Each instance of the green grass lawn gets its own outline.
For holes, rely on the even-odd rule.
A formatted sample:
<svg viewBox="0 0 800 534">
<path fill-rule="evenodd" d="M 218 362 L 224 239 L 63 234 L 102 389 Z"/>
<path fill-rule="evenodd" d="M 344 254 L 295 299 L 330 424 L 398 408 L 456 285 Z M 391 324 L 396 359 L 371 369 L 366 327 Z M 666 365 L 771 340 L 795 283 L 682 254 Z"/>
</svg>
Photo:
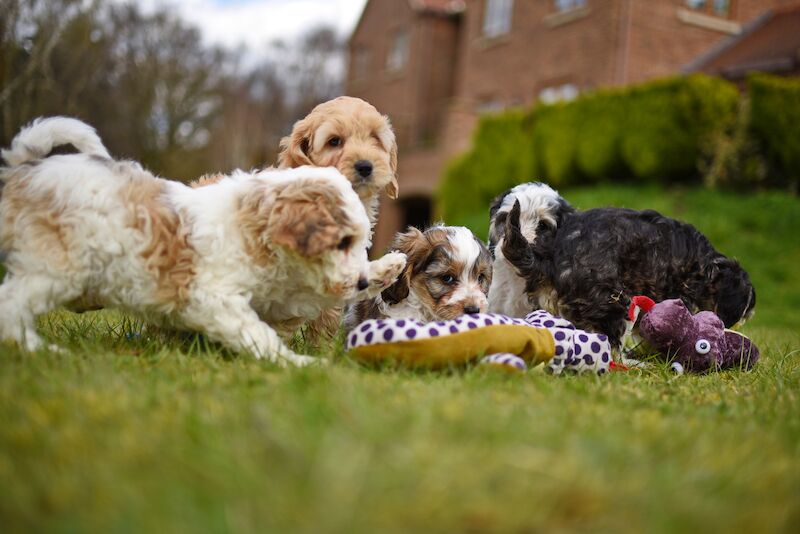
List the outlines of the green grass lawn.
<svg viewBox="0 0 800 534">
<path fill-rule="evenodd" d="M 70 348 L 72 353 L 24 355 L 11 346 L 0 347 L 0 524 L 3 531 L 301 531 L 378 532 L 416 529 L 426 531 L 520 531 L 707 532 L 798 531 L 800 525 L 800 341 L 795 332 L 799 320 L 800 201 L 775 194 L 741 197 L 689 190 L 665 193 L 654 189 L 603 188 L 561 192 L 581 208 L 609 204 L 656 208 L 696 224 L 723 251 L 740 259 L 751 273 L 758 291 L 757 314 L 744 328 L 762 348 L 763 361 L 754 372 L 675 377 L 662 367 L 602 377 L 551 377 L 537 370 L 521 376 L 477 368 L 435 373 L 366 369 L 348 360 L 337 345 L 321 351 L 335 359 L 329 368 L 285 369 L 210 347 L 197 338 L 158 333 L 137 336 L 142 327 L 110 311 L 77 316 L 58 312 L 42 319 L 42 333 Z M 485 222 L 476 219 L 475 228 L 485 235 Z"/>
</svg>

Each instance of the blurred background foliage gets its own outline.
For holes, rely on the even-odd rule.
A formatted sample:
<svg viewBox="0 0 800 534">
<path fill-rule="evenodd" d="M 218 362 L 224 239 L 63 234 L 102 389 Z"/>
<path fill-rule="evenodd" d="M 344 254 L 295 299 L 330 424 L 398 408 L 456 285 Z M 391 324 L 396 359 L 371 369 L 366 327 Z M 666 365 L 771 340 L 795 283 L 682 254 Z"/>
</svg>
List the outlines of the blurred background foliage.
<svg viewBox="0 0 800 534">
<path fill-rule="evenodd" d="M 537 106 L 484 117 L 477 128 L 470 151 L 450 163 L 437 197 L 442 217 L 452 224 L 468 222 L 477 212 L 486 217 L 487 206 L 495 196 L 508 188 L 525 181 L 544 181 L 556 187 L 610 183 L 719 186 L 741 190 L 776 188 L 797 192 L 800 178 L 800 82 L 758 74 L 749 79 L 747 92 L 742 96 L 734 85 L 721 79 L 694 75 L 655 81 L 622 89 L 608 89 L 586 94 L 571 102 Z"/>
<path fill-rule="evenodd" d="M 7 146 L 22 125 L 36 117 L 55 114 L 75 116 L 95 126 L 114 156 L 136 159 L 155 172 L 171 178 L 188 180 L 212 169 L 220 171 L 273 164 L 280 137 L 315 104 L 341 93 L 341 76 L 331 76 L 327 66 L 342 55 L 345 45 L 332 29 L 323 27 L 311 30 L 296 43 L 275 42 L 257 63 L 242 50 L 234 51 L 204 44 L 199 31 L 165 8 L 145 12 L 135 2 L 123 3 L 107 0 L 0 0 L 0 146 Z"/>
</svg>

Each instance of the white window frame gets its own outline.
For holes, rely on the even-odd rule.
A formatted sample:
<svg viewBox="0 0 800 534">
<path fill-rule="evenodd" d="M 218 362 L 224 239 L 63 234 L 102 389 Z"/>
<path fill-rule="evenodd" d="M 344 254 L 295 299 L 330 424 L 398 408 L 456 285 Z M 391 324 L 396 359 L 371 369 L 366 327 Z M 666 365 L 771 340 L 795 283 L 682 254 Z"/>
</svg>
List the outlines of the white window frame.
<svg viewBox="0 0 800 534">
<path fill-rule="evenodd" d="M 572 83 L 568 83 L 557 86 L 550 86 L 540 91 L 539 96 L 540 101 L 545 104 L 553 104 L 557 102 L 568 102 L 576 99 L 579 95 L 580 91 L 576 85 Z"/>
<path fill-rule="evenodd" d="M 555 7 L 558 12 L 564 12 L 573 10 L 585 7 L 587 4 L 587 0 L 555 0 Z"/>
<path fill-rule="evenodd" d="M 483 35 L 490 38 L 500 36 L 508 33 L 511 29 L 513 13 L 513 0 L 486 0 L 483 23 Z"/>
<path fill-rule="evenodd" d="M 686 8 L 690 9 L 694 11 L 722 18 L 727 18 L 730 16 L 732 8 L 733 0 L 724 0 L 725 4 L 721 6 L 722 0 L 684 0 Z M 724 9 L 720 9 L 720 7 L 724 7 Z"/>
<path fill-rule="evenodd" d="M 403 70 L 408 62 L 410 42 L 408 30 L 403 29 L 395 32 L 392 39 L 389 51 L 387 55 L 386 66 L 387 70 L 394 72 L 398 72 Z"/>
</svg>

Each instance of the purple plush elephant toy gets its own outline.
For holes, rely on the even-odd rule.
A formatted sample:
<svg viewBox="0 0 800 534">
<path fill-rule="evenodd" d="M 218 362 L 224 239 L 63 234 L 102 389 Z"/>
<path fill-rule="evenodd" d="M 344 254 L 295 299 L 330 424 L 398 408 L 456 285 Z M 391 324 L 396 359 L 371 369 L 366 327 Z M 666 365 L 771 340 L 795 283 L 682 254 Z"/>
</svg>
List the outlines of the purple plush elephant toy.
<svg viewBox="0 0 800 534">
<path fill-rule="evenodd" d="M 702 311 L 692 315 L 680 299 L 667 300 L 657 304 L 647 297 L 633 297 L 628 319 L 635 321 L 637 308 L 645 312 L 639 323 L 639 336 L 663 357 L 672 362 L 675 370 L 680 371 L 684 369 L 694 372 L 716 371 L 730 368 L 749 369 L 755 365 L 759 357 L 759 350 L 747 337 L 734 331 L 725 329 L 722 321 L 714 312 Z"/>
</svg>

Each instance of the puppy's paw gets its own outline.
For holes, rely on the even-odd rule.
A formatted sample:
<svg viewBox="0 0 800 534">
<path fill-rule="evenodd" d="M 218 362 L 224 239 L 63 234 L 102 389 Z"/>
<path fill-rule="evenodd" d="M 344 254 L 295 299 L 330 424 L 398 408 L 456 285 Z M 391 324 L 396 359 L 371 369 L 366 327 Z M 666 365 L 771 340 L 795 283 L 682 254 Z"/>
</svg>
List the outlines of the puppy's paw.
<svg viewBox="0 0 800 534">
<path fill-rule="evenodd" d="M 379 259 L 370 263 L 369 284 L 367 291 L 370 297 L 378 295 L 382 291 L 392 285 L 402 273 L 406 266 L 407 260 L 406 254 L 398 252 L 391 252 Z"/>
</svg>

